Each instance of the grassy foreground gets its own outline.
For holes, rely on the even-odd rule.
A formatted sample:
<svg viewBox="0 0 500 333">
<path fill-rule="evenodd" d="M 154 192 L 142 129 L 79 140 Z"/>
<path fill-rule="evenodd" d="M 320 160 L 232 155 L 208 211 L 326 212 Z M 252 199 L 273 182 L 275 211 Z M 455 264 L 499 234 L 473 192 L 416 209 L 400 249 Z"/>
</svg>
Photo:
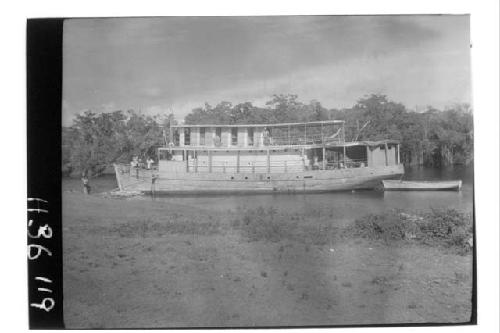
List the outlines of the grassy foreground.
<svg viewBox="0 0 500 333">
<path fill-rule="evenodd" d="M 65 323 L 68 328 L 263 326 L 335 325 L 389 323 L 466 322 L 471 316 L 472 259 L 470 252 L 471 220 L 469 215 L 454 211 L 430 213 L 418 216 L 399 211 L 363 218 L 345 226 L 336 226 L 334 214 L 319 213 L 311 210 L 300 214 L 272 209 L 244 209 L 222 212 L 143 199 L 124 200 L 107 198 L 98 195 L 84 196 L 74 191 L 63 194 Z"/>
</svg>

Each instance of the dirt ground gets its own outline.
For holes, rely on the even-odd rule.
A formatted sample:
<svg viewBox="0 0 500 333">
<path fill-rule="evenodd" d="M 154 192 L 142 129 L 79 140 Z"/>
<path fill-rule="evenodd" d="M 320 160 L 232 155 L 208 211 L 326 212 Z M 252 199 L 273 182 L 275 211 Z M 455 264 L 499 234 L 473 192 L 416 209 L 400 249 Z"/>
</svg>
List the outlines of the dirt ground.
<svg viewBox="0 0 500 333">
<path fill-rule="evenodd" d="M 349 325 L 393 323 L 454 323 L 470 321 L 471 312 L 472 258 L 470 254 L 463 256 L 442 249 L 420 245 L 387 244 L 359 239 L 345 239 L 322 245 L 288 239 L 275 241 L 251 240 L 231 224 L 237 212 L 221 212 L 143 199 L 114 199 L 98 195 L 84 196 L 78 192 L 64 191 L 63 196 L 64 287 L 64 312 L 66 328 L 113 328 L 257 326 Z M 300 222 L 314 225 L 313 217 Z"/>
</svg>

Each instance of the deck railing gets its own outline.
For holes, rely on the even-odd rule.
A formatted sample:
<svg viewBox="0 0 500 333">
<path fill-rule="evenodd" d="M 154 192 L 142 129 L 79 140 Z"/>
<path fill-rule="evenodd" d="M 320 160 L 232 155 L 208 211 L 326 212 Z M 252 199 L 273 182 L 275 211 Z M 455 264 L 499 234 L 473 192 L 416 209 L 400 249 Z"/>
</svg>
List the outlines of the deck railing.
<svg viewBox="0 0 500 333">
<path fill-rule="evenodd" d="M 322 170 L 328 170 L 367 167 L 367 159 L 350 159 L 334 161 L 317 161 L 313 166 L 305 161 L 270 161 L 269 165 L 265 162 L 250 162 L 244 163 L 238 166 L 232 163 L 213 163 L 210 167 L 205 161 L 200 163 L 195 159 L 190 159 L 185 170 L 189 173 L 291 173 L 307 171 Z M 149 181 L 155 175 L 160 174 L 157 166 L 150 170 L 143 168 L 132 167 L 129 165 L 121 164 L 116 166 L 116 171 L 122 175 L 126 175 L 139 180 L 145 180 Z"/>
<path fill-rule="evenodd" d="M 328 161 L 327 165 L 327 169 L 334 169 L 353 168 L 364 167 L 368 166 L 367 159 L 346 159 L 345 161 L 341 160 L 333 161 Z"/>
<path fill-rule="evenodd" d="M 290 161 L 278 162 L 270 162 L 269 166 L 264 162 L 255 162 L 238 165 L 226 163 L 212 163 L 211 170 L 209 165 L 205 163 L 197 164 L 195 159 L 194 161 L 189 163 L 189 172 L 210 173 L 208 172 L 219 173 L 276 173 L 297 172 L 301 172 L 305 170 L 304 164 L 301 162 Z"/>
<path fill-rule="evenodd" d="M 296 123 L 267 124 L 229 125 L 188 125 L 174 126 L 171 130 L 172 135 L 169 141 L 173 147 L 203 146 L 214 147 L 226 147 L 243 146 L 247 147 L 276 146 L 294 146 L 324 144 L 334 142 L 340 143 L 345 142 L 344 121 L 316 121 L 318 122 Z M 249 133 L 246 128 L 254 128 L 250 137 L 248 137 Z M 246 139 L 240 142 L 241 138 L 240 134 L 244 134 Z M 201 137 L 199 128 L 205 129 Z M 235 129 L 237 135 L 232 134 Z M 197 134 L 192 136 L 192 131 Z M 243 128 L 244 133 L 239 130 Z"/>
<path fill-rule="evenodd" d="M 310 164 L 304 161 L 270 161 L 269 165 L 265 162 L 252 162 L 239 165 L 231 163 L 213 163 L 211 166 L 211 170 L 207 162 L 204 161 L 200 163 L 195 159 L 191 159 L 188 164 L 188 172 L 201 173 L 275 173 L 300 172 L 314 170 L 326 170 L 352 168 L 367 167 L 367 159 L 348 159 L 345 161 L 330 161 L 323 163 L 323 161 L 319 161 L 313 165 Z"/>
<path fill-rule="evenodd" d="M 301 137 L 274 136 L 264 139 L 264 146 L 294 146 L 309 145 L 327 143 L 327 139 L 320 135 L 307 135 L 309 136 Z M 332 141 L 338 141 L 337 139 Z"/>
</svg>

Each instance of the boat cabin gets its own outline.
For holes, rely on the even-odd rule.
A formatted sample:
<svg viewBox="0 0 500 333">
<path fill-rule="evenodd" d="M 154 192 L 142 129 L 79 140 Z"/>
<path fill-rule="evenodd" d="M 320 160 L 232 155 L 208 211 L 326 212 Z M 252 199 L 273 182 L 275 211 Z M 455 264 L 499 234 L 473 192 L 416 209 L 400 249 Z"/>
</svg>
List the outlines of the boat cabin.
<svg viewBox="0 0 500 333">
<path fill-rule="evenodd" d="M 258 124 L 232 125 L 175 125 L 170 127 L 170 136 L 167 146 L 159 149 L 159 173 L 284 173 L 352 168 L 387 166 L 399 164 L 399 142 L 388 140 L 375 142 L 367 141 L 345 142 L 344 121 L 334 120 L 302 123 Z"/>
</svg>

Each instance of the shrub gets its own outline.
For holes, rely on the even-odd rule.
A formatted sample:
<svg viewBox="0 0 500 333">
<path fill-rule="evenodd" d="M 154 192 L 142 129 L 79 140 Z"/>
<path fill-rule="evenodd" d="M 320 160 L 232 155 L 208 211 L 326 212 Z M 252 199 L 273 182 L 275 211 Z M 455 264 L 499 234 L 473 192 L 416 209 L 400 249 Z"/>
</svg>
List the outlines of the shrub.
<svg viewBox="0 0 500 333">
<path fill-rule="evenodd" d="M 370 215 L 356 220 L 352 226 L 348 227 L 344 230 L 344 234 L 370 239 L 397 240 L 402 240 L 415 241 L 431 245 L 435 245 L 454 248 L 461 252 L 466 253 L 471 250 L 473 232 L 471 215 L 452 209 L 446 210 L 434 210 L 421 216 L 408 214 L 398 210 L 393 210 L 382 214 Z"/>
</svg>

